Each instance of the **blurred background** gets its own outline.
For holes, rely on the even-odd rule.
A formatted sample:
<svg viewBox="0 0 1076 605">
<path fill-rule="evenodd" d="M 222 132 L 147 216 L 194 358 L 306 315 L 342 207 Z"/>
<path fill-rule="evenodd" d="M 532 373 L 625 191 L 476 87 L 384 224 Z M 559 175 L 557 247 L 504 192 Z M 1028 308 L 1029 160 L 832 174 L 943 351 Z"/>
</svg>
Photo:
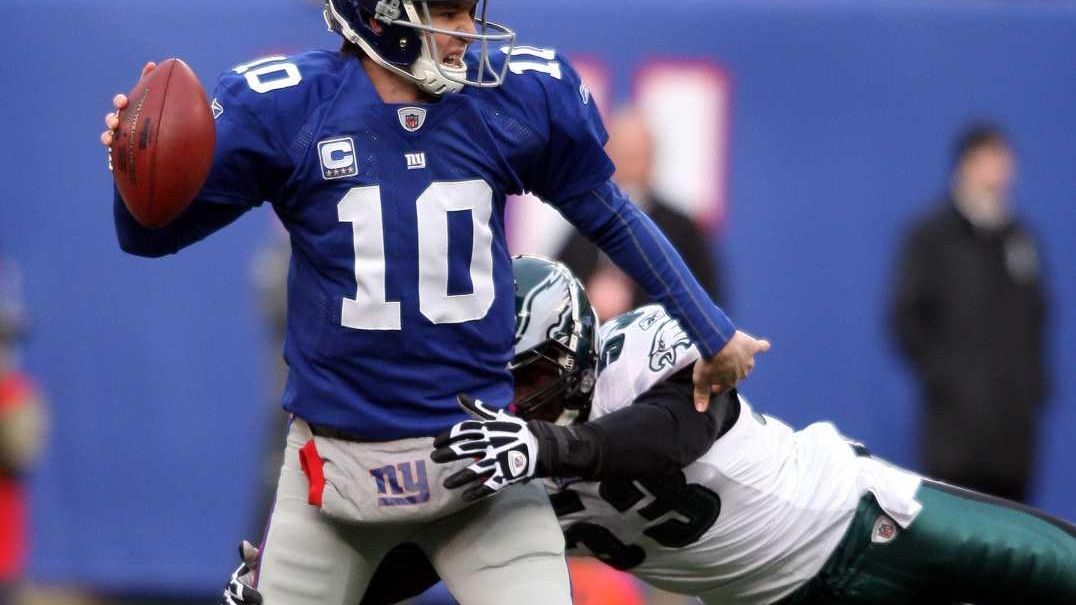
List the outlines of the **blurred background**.
<svg viewBox="0 0 1076 605">
<path fill-rule="evenodd" d="M 618 179 L 667 228 L 741 328 L 773 340 L 744 389 L 756 406 L 797 426 L 826 418 L 885 458 L 920 471 L 960 465 L 929 446 L 1008 426 L 1022 430 L 964 449 L 976 469 L 993 469 L 1020 498 L 1072 521 L 1076 515 L 1076 266 L 1076 2 L 943 0 L 685 0 L 673 4 L 622 0 L 493 1 L 491 17 L 515 27 L 520 44 L 556 48 L 577 63 L 615 136 L 627 146 Z M 274 445 L 282 439 L 278 358 L 282 234 L 269 210 L 260 210 L 175 257 L 152 261 L 123 255 L 115 242 L 106 154 L 97 139 L 114 93 L 131 88 L 144 62 L 177 55 L 188 62 L 211 91 L 216 74 L 256 57 L 338 46 L 338 38 L 325 31 L 318 2 L 301 0 L 160 0 L 118 3 L 95 0 L 1 0 L 0 5 L 0 114 L 8 116 L 11 141 L 0 149 L 5 198 L 0 205 L 0 285 L 0 308 L 8 308 L 9 335 L 0 327 L 0 421 L 7 424 L 0 478 L 0 597 L 35 603 L 212 603 L 236 562 L 236 541 L 259 536 Z M 572 258 L 609 313 L 632 303 L 634 295 L 603 262 L 577 247 L 555 215 L 533 200 L 520 199 L 509 205 L 513 249 Z M 974 281 L 941 295 L 950 279 L 932 270 L 938 250 L 965 244 Z M 970 352 L 954 360 L 924 358 L 914 335 L 943 332 Z M 607 581 L 623 595 L 581 603 L 681 602 Z M 918 236 L 945 212 L 964 244 Z M 959 413 L 937 419 L 938 390 L 970 394 Z M 948 329 L 941 301 L 980 315 L 982 323 Z M 967 127 L 985 120 L 1002 135 L 967 146 Z M 989 378 L 1014 366 L 1027 377 L 992 387 Z M 959 361 L 997 346 L 1003 349 L 970 364 Z"/>
</svg>

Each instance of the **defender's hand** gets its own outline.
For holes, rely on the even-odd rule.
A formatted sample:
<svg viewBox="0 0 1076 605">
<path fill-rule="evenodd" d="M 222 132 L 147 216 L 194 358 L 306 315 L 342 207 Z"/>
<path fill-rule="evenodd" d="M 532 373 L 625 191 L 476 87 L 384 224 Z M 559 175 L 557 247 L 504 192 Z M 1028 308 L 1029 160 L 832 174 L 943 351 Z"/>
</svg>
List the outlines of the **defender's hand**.
<svg viewBox="0 0 1076 605">
<path fill-rule="evenodd" d="M 252 587 L 253 579 L 259 563 L 259 551 L 255 546 L 244 540 L 239 547 L 240 556 L 242 563 L 232 574 L 218 605 L 261 605 L 263 601 L 262 594 Z"/>
<path fill-rule="evenodd" d="M 746 333 L 738 330 L 733 337 L 714 357 L 697 361 L 693 369 L 694 397 L 695 408 L 700 412 L 706 411 L 709 405 L 711 394 L 721 392 L 734 387 L 752 371 L 755 365 L 754 356 L 769 350 L 771 345 L 766 339 L 757 339 Z"/>
<path fill-rule="evenodd" d="M 434 440 L 435 451 L 430 455 L 433 461 L 440 463 L 473 458 L 474 463 L 446 478 L 442 485 L 450 489 L 467 488 L 462 495 L 464 501 L 474 501 L 493 494 L 509 485 L 527 481 L 535 475 L 538 452 L 537 440 L 524 421 L 501 411 L 490 411 L 482 402 L 461 394 L 458 398 L 459 405 L 476 419 L 459 422 Z"/>
<path fill-rule="evenodd" d="M 128 103 L 128 99 L 126 95 L 119 93 L 113 99 L 113 106 L 116 111 L 106 114 L 105 119 L 106 131 L 102 132 L 100 136 L 101 143 L 106 147 L 110 147 L 114 139 L 115 134 L 119 127 L 119 112 L 126 107 Z M 149 62 L 144 67 L 140 75 L 140 79 L 149 74 L 157 65 L 153 62 Z"/>
</svg>

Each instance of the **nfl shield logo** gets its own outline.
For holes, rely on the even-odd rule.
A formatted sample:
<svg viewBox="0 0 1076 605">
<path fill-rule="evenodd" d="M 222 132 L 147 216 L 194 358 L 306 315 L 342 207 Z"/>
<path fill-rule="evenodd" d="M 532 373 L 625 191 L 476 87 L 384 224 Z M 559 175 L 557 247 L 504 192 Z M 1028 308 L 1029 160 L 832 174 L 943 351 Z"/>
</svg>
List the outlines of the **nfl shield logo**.
<svg viewBox="0 0 1076 605">
<path fill-rule="evenodd" d="M 401 126 L 406 130 L 413 133 L 422 127 L 426 118 L 426 109 L 417 107 L 405 107 L 398 110 L 398 115 Z"/>
<path fill-rule="evenodd" d="M 871 539 L 872 543 L 879 544 L 885 544 L 890 542 L 897 537 L 899 530 L 895 522 L 889 517 L 883 514 L 878 516 L 873 526 Z"/>
</svg>

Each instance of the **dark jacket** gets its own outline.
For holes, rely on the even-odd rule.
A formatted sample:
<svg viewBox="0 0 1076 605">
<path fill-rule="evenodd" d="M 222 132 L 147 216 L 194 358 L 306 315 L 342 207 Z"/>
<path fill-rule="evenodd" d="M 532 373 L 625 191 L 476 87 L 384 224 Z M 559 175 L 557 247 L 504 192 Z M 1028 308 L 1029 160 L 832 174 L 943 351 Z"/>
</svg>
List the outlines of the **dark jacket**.
<svg viewBox="0 0 1076 605">
<path fill-rule="evenodd" d="M 717 304 L 727 309 L 725 297 L 711 246 L 707 235 L 692 218 L 678 211 L 660 197 L 651 193 L 644 211 L 667 237 L 681 255 L 688 267 L 704 289 Z M 566 264 L 585 285 L 592 275 L 602 266 L 602 262 L 608 262 L 598 248 L 577 231 L 573 231 L 572 235 L 558 253 L 557 258 Z M 632 308 L 653 302 L 638 284 L 634 284 Z"/>
<path fill-rule="evenodd" d="M 1025 481 L 1034 457 L 1036 415 L 1047 394 L 1044 346 L 1045 303 L 1039 251 L 1030 233 L 1017 222 L 992 232 L 974 227 L 948 199 L 909 232 L 901 254 L 891 308 L 891 324 L 900 347 L 920 379 L 926 402 L 922 448 L 927 472 L 946 478 L 983 472 L 999 480 Z"/>
</svg>

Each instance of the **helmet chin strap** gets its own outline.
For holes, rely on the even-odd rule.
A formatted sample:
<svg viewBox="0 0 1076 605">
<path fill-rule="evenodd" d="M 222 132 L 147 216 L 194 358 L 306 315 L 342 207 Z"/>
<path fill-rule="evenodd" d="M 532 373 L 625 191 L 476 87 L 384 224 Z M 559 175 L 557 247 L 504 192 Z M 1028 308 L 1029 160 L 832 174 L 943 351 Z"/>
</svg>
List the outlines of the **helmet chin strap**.
<svg viewBox="0 0 1076 605">
<path fill-rule="evenodd" d="M 577 420 L 580 420 L 580 414 L 579 410 L 565 408 L 553 423 L 559 426 L 569 426 L 576 423 Z M 586 422 L 585 417 L 580 421 Z"/>
<path fill-rule="evenodd" d="M 421 43 L 421 50 L 420 55 L 413 63 L 410 71 L 417 86 L 426 93 L 438 96 L 448 93 L 456 93 L 462 90 L 464 85 L 462 81 L 466 75 L 466 66 L 458 67 L 448 67 L 440 64 L 435 56 L 436 44 L 431 38 L 432 34 L 423 33 L 420 37 Z M 420 16 L 412 1 L 403 0 L 403 8 L 410 20 L 415 23 L 427 23 L 429 19 L 429 9 L 424 4 L 425 20 Z M 445 75 L 447 71 L 453 78 Z"/>
<path fill-rule="evenodd" d="M 456 93 L 463 89 L 463 84 L 447 78 L 440 72 L 444 67 L 438 65 L 430 56 L 425 43 L 422 54 L 413 64 L 411 68 L 411 73 L 417 86 L 425 92 L 436 96 L 440 96 L 447 93 Z"/>
</svg>

